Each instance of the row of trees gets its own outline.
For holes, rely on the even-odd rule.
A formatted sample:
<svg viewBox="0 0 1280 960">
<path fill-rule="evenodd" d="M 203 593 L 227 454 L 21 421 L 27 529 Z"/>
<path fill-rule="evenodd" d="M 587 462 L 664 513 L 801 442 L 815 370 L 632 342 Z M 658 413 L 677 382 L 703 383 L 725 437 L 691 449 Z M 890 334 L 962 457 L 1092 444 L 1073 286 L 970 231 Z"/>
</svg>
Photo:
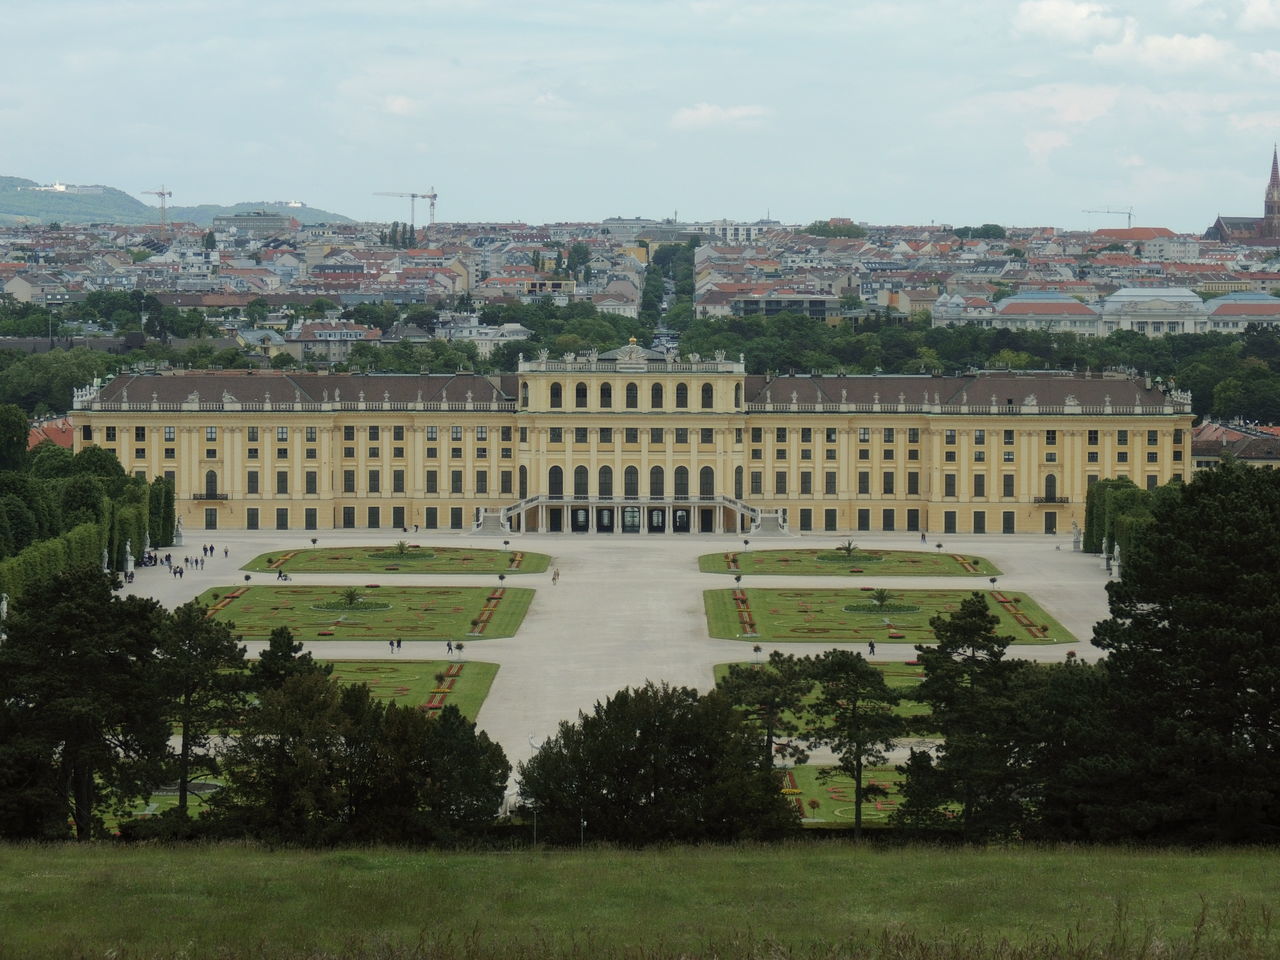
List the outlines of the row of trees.
<svg viewBox="0 0 1280 960">
<path fill-rule="evenodd" d="M 481 832 L 495 821 L 510 769 L 501 750 L 450 706 L 437 717 L 375 699 L 366 685 L 339 686 L 282 627 L 273 632 L 267 651 L 250 668 L 229 624 L 208 617 L 206 609 L 192 601 L 169 613 L 152 600 L 116 594 L 117 583 L 90 566 L 51 579 L 47 604 L 20 608 L 10 620 L 0 652 L 0 837 L 91 839 L 105 834 L 111 818 L 132 836 L 236 836 L 295 843 L 455 841 Z M 177 807 L 157 820 L 130 820 L 131 811 L 161 788 L 177 793 Z M 226 783 L 193 820 L 191 788 L 214 774 Z"/>
</svg>

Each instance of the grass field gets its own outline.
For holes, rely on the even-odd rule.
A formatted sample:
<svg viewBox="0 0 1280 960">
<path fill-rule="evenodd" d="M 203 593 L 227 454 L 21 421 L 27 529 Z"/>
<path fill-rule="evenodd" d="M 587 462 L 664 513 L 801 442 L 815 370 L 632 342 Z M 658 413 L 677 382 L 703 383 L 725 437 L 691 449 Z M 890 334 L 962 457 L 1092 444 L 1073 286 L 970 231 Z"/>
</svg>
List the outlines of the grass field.
<svg viewBox="0 0 1280 960">
<path fill-rule="evenodd" d="M 261 572 L 312 573 L 337 572 L 458 574 L 525 574 L 546 572 L 551 558 L 544 554 L 494 549 L 464 548 L 424 545 L 405 541 L 409 546 L 403 554 L 399 553 L 394 542 L 385 545 L 351 546 L 273 552 L 259 555 L 242 568 Z"/>
<path fill-rule="evenodd" d="M 817 765 L 803 764 L 789 769 L 795 787 L 802 792 L 795 798 L 799 803 L 802 815 L 825 827 L 835 826 L 852 828 L 854 820 L 854 785 L 853 778 L 838 774 L 824 780 L 819 775 L 828 768 Z M 899 803 L 898 786 L 902 779 L 892 765 L 867 769 L 864 775 L 864 786 L 877 785 L 886 789 L 886 796 L 864 797 L 862 816 L 864 827 L 884 826 Z M 819 803 L 817 807 L 810 806 L 813 799 Z"/>
<path fill-rule="evenodd" d="M 778 846 L 682 847 L 635 852 L 600 850 L 469 852 L 358 849 L 318 852 L 210 845 L 185 847 L 40 845 L 0 847 L 0 955 L 25 958 L 134 957 L 462 957 L 479 958 L 726 957 L 867 957 L 924 960 L 1036 957 L 1134 959 L 1275 956 L 1269 916 L 1280 895 L 1280 876 L 1271 850 L 1150 852 L 1111 848 L 1046 850 L 853 847 L 841 839 Z M 1098 949 L 1014 952 L 836 949 L 850 941 L 876 944 L 887 929 L 889 937 L 936 941 L 1039 943 L 1050 937 Z M 1195 952 L 1170 949 L 1196 938 Z"/>
<path fill-rule="evenodd" d="M 1002 572 L 985 558 L 968 555 L 951 554 L 943 551 L 855 550 L 852 559 L 833 547 L 825 549 L 800 549 L 766 550 L 709 554 L 698 557 L 701 572 L 750 575 L 820 575 L 845 576 L 865 575 L 904 576 L 997 576 Z"/>
<path fill-rule="evenodd" d="M 928 623 L 933 616 L 957 610 L 961 600 L 973 591 L 953 590 L 894 590 L 889 606 L 880 609 L 870 600 L 868 588 L 787 590 L 750 588 L 704 591 L 704 605 L 711 637 L 765 642 L 860 643 L 871 641 L 901 643 L 932 643 L 936 639 Z M 1075 638 L 1027 595 L 983 590 L 989 608 L 1001 619 L 996 631 L 1010 635 L 1018 645 L 1075 642 Z"/>
<path fill-rule="evenodd" d="M 289 625 L 298 640 L 366 640 L 386 642 L 390 639 L 475 641 L 489 637 L 514 637 L 535 591 L 521 588 L 361 586 L 362 599 L 353 608 L 343 605 L 342 588 L 290 584 L 277 586 L 217 587 L 203 593 L 197 600 L 210 606 L 217 618 L 235 622 L 235 632 L 246 639 L 265 640 L 276 626 Z"/>
</svg>

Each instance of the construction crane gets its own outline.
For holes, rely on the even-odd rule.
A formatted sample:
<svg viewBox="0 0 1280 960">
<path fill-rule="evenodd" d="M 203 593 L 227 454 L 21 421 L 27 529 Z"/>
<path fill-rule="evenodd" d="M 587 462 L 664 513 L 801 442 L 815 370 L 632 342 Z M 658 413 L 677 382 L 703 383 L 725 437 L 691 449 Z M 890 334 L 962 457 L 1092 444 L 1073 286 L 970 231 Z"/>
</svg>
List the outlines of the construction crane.
<svg viewBox="0 0 1280 960">
<path fill-rule="evenodd" d="M 1099 214 L 1122 215 L 1127 217 L 1127 226 L 1132 229 L 1132 224 L 1134 213 L 1133 206 L 1123 210 L 1112 209 L 1105 209 L 1083 210 L 1082 212 L 1093 214 Z"/>
<path fill-rule="evenodd" d="M 162 184 L 159 190 L 153 190 L 143 191 L 144 194 L 159 196 L 160 208 L 160 226 L 162 231 L 165 229 L 167 220 L 167 199 L 174 194 Z"/>
<path fill-rule="evenodd" d="M 378 196 L 409 198 L 411 202 L 411 210 L 410 225 L 416 223 L 416 200 L 420 198 L 429 200 L 429 226 L 435 226 L 435 218 L 437 194 L 433 186 L 426 193 L 410 192 L 374 192 Z"/>
</svg>

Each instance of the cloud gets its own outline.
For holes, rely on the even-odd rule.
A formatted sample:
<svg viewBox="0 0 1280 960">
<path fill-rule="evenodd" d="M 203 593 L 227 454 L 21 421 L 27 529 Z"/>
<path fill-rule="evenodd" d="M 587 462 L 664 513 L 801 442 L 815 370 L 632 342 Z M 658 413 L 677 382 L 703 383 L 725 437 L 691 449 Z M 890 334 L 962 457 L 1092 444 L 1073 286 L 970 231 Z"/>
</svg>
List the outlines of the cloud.
<svg viewBox="0 0 1280 960">
<path fill-rule="evenodd" d="M 1235 130 L 1274 130 L 1280 126 L 1280 112 L 1271 111 L 1250 113 L 1232 114 L 1228 115 L 1228 121 Z"/>
<path fill-rule="evenodd" d="M 1053 152 L 1071 144 L 1071 139 L 1065 132 L 1053 130 L 1028 132 L 1024 138 L 1024 145 L 1033 160 L 1039 164 L 1045 163 Z"/>
<path fill-rule="evenodd" d="M 418 102 L 406 96 L 400 95 L 390 95 L 385 98 L 383 105 L 384 112 L 397 116 L 412 116 L 418 113 L 419 107 Z"/>
<path fill-rule="evenodd" d="M 985 95 L 969 102 L 961 109 L 964 114 L 978 117 L 1015 112 L 1043 119 L 1047 113 L 1055 124 L 1069 126 L 1083 126 L 1112 112 L 1121 95 L 1121 88 L 1113 86 L 1064 83 L 1051 83 L 1023 89 Z"/>
<path fill-rule="evenodd" d="M 1014 31 L 1019 34 L 1041 36 L 1078 43 L 1114 37 L 1121 33 L 1125 24 L 1121 18 L 1109 15 L 1109 8 L 1101 4 L 1066 0 L 1024 0 L 1018 7 L 1013 20 Z"/>
<path fill-rule="evenodd" d="M 734 127 L 741 128 L 755 125 L 771 112 L 768 108 L 758 105 L 744 105 L 722 106 L 705 102 L 701 102 L 689 107 L 683 107 L 675 111 L 670 120 L 671 128 L 679 130 L 699 130 L 720 127 Z"/>
<path fill-rule="evenodd" d="M 1269 29 L 1275 29 L 1280 28 L 1280 0 L 1245 0 L 1238 22 L 1239 27 L 1246 30 Z"/>
<path fill-rule="evenodd" d="M 1132 153 L 1120 157 L 1118 162 L 1122 166 L 1132 168 L 1143 167 L 1145 164 L 1145 160 L 1140 154 Z"/>
<path fill-rule="evenodd" d="M 1100 44 L 1093 49 L 1093 58 L 1101 62 L 1131 64 L 1152 70 L 1174 72 L 1185 71 L 1226 61 L 1232 56 L 1234 49 L 1231 44 L 1210 34 L 1191 36 L 1182 34 L 1166 35 L 1153 34 L 1139 37 L 1136 30 L 1131 26 L 1126 28 L 1123 38 L 1115 44 Z"/>
</svg>

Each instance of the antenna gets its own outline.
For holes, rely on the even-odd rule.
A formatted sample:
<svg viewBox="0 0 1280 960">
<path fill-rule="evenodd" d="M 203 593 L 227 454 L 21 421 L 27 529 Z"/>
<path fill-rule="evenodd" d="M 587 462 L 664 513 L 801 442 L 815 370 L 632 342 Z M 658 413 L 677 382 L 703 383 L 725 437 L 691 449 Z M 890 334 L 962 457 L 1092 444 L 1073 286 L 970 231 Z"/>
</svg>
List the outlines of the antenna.
<svg viewBox="0 0 1280 960">
<path fill-rule="evenodd" d="M 158 190 L 153 190 L 143 191 L 144 194 L 159 196 L 160 208 L 160 224 L 162 232 L 166 228 L 167 218 L 167 207 L 166 203 L 167 199 L 173 195 L 171 190 L 167 190 L 163 183 Z"/>
</svg>

